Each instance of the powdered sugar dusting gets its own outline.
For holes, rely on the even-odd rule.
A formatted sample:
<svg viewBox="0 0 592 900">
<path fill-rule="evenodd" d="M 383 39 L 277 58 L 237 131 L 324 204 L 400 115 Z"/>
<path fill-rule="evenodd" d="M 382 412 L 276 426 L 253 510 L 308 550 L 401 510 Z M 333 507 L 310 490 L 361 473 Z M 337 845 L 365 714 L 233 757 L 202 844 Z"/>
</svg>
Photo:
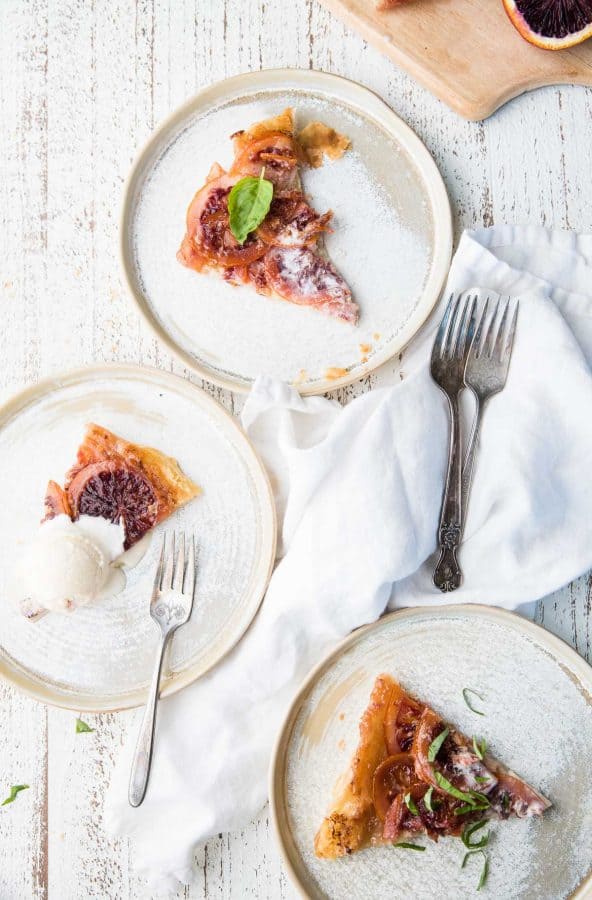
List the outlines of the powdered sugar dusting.
<svg viewBox="0 0 592 900">
<path fill-rule="evenodd" d="M 358 739 L 358 719 L 366 706 L 376 674 L 389 672 L 414 694 L 432 704 L 441 714 L 466 733 L 486 738 L 491 753 L 551 799 L 554 806 L 541 818 L 493 823 L 489 852 L 490 874 L 484 896 L 512 898 L 568 897 L 586 876 L 592 864 L 592 717 L 590 713 L 590 684 L 582 685 L 566 665 L 536 641 L 511 626 L 492 621 L 475 613 L 466 616 L 450 611 L 435 615 L 428 611 L 412 618 L 391 619 L 361 638 L 322 675 L 306 697 L 294 726 L 286 764 L 286 796 L 290 826 L 296 849 L 295 864 L 313 897 L 362 897 L 366 900 L 473 896 L 482 861 L 459 868 L 465 851 L 459 839 L 445 839 L 436 844 L 423 837 L 417 841 L 428 848 L 422 854 L 389 848 L 370 849 L 337 861 L 321 861 L 314 856 L 312 840 L 330 804 L 333 784 L 346 769 Z M 461 692 L 467 686 L 482 692 L 486 717 L 475 716 L 465 705 Z"/>
<path fill-rule="evenodd" d="M 138 282 L 155 317 L 183 351 L 212 370 L 246 384 L 263 371 L 293 381 L 305 370 L 307 384 L 323 379 L 328 366 L 362 371 L 360 344 L 369 345 L 368 358 L 395 340 L 418 306 L 431 269 L 435 226 L 426 188 L 414 164 L 401 147 L 372 120 L 323 95 L 278 89 L 207 110 L 186 120 L 175 132 L 169 132 L 146 169 L 134 202 L 132 241 Z M 326 248 L 333 262 L 348 283 L 361 312 L 359 326 L 325 316 L 312 309 L 257 295 L 250 287 L 233 287 L 215 275 L 199 275 L 180 266 L 175 257 L 184 229 L 184 215 L 190 199 L 203 182 L 213 160 L 227 166 L 233 157 L 229 134 L 280 111 L 287 106 L 294 106 L 298 128 L 319 119 L 351 137 L 352 147 L 343 158 L 304 173 L 304 188 L 318 212 L 334 209 L 334 232 L 326 236 Z"/>
</svg>

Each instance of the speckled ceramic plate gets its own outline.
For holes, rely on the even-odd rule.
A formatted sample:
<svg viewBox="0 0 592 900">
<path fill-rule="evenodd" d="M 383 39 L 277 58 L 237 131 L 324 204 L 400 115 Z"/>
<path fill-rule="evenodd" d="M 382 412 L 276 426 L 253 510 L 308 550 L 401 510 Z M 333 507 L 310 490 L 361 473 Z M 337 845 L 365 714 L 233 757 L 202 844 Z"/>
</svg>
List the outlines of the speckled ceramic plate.
<svg viewBox="0 0 592 900">
<path fill-rule="evenodd" d="M 461 870 L 465 849 L 459 839 L 442 839 L 437 845 L 422 837 L 423 854 L 390 847 L 372 848 L 335 861 L 317 860 L 313 848 L 314 835 L 330 805 L 335 782 L 347 768 L 358 739 L 358 724 L 377 675 L 386 671 L 468 734 L 486 738 L 491 753 L 550 797 L 554 805 L 542 818 L 492 823 L 489 851 L 490 874 L 481 896 L 543 900 L 590 896 L 592 852 L 592 670 L 576 652 L 542 628 L 503 610 L 477 606 L 451 606 L 400 611 L 354 633 L 310 674 L 291 707 L 277 743 L 270 775 L 270 795 L 274 822 L 284 860 L 291 878 L 304 897 L 361 900 L 432 900 L 436 897 L 458 898 L 474 896 L 483 861 L 472 860 Z M 462 688 L 470 687 L 483 694 L 482 717 L 471 712 L 463 701 Z"/>
<path fill-rule="evenodd" d="M 122 265 L 129 289 L 141 313 L 158 336 L 190 367 L 207 379 L 229 389 L 245 391 L 259 373 L 271 374 L 296 385 L 303 394 L 321 393 L 357 380 L 398 353 L 420 328 L 435 304 L 449 266 L 452 237 L 450 208 L 443 182 L 431 156 L 416 135 L 371 91 L 345 79 L 320 72 L 285 69 L 247 73 L 212 85 L 178 110 L 157 130 L 136 160 L 126 188 L 121 230 Z M 362 311 L 358 327 L 323 315 L 314 310 L 258 295 L 248 287 L 235 288 L 214 275 L 200 275 L 179 265 L 175 256 L 184 233 L 187 206 L 215 160 L 227 166 L 232 158 L 231 133 L 293 106 L 298 128 L 318 119 L 348 135 L 353 145 L 342 159 L 303 173 L 304 187 L 319 210 L 334 209 L 334 232 L 325 240 L 328 252 L 349 283 Z"/>
<path fill-rule="evenodd" d="M 144 701 L 155 658 L 157 631 L 149 616 L 149 601 L 162 531 L 175 526 L 196 533 L 199 576 L 192 619 L 175 633 L 163 679 L 163 695 L 176 692 L 211 667 L 237 642 L 255 615 L 271 571 L 275 552 L 275 517 L 268 480 L 250 444 L 233 419 L 200 389 L 185 380 L 157 370 L 128 366 L 107 366 L 78 371 L 43 382 L 18 395 L 0 410 L 0 543 L 3 561 L 0 571 L 0 674 L 42 701 L 75 709 L 98 711 L 135 706 Z M 178 459 L 185 472 L 202 487 L 204 493 L 155 529 L 144 557 L 128 573 L 126 587 L 120 594 L 69 614 L 51 613 L 34 624 L 24 619 L 6 597 L 11 560 L 41 519 L 46 485 L 49 478 L 61 481 L 74 459 L 86 422 L 94 421 L 137 443 L 153 446 Z"/>
</svg>

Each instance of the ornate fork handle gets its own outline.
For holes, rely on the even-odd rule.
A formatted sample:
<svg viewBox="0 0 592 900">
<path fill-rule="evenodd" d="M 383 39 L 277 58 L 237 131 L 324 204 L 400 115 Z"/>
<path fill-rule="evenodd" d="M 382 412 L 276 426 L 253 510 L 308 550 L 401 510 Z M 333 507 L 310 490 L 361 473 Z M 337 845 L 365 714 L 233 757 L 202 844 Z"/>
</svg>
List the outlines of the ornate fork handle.
<svg viewBox="0 0 592 900">
<path fill-rule="evenodd" d="M 450 411 L 450 440 L 447 478 L 440 519 L 439 531 L 440 557 L 434 572 L 433 582 L 443 592 L 452 591 L 459 587 L 462 580 L 462 574 L 457 557 L 457 551 L 462 535 L 462 464 L 460 430 L 460 420 L 457 394 L 447 395 Z"/>
<path fill-rule="evenodd" d="M 150 688 L 149 697 L 140 729 L 131 769 L 128 798 L 131 806 L 138 807 L 143 801 L 147 787 L 151 764 L 156 718 L 156 710 L 158 699 L 160 679 L 164 654 L 170 636 L 169 632 L 161 635 L 157 655 L 157 660 Z"/>
</svg>

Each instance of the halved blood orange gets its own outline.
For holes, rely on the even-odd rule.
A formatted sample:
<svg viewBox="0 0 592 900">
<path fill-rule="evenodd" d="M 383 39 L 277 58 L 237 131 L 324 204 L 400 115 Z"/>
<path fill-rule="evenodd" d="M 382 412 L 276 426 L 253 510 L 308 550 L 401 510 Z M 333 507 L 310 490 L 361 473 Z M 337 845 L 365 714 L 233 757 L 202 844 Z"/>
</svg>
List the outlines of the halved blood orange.
<svg viewBox="0 0 592 900">
<path fill-rule="evenodd" d="M 567 48 L 578 44 L 592 36 L 592 0 L 503 0 L 504 7 L 511 21 L 522 36 L 531 43 L 541 48 L 555 50 Z"/>
</svg>

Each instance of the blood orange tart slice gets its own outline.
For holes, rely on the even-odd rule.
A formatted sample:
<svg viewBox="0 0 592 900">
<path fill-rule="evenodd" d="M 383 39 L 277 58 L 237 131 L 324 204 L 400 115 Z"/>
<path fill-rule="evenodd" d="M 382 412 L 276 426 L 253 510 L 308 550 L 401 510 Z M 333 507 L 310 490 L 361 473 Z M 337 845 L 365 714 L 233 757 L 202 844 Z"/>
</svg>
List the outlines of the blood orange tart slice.
<svg viewBox="0 0 592 900">
<path fill-rule="evenodd" d="M 134 444 L 95 424 L 89 424 L 77 454 L 77 462 L 67 473 L 64 488 L 50 480 L 45 499 L 46 518 L 50 519 L 60 514 L 65 514 L 75 521 L 82 515 L 101 517 L 111 522 L 123 524 L 125 535 L 124 549 L 129 549 L 149 530 L 169 516 L 179 507 L 199 494 L 200 488 L 184 475 L 176 461 L 155 449 Z"/>
<path fill-rule="evenodd" d="M 551 804 L 545 797 L 486 753 L 482 742 L 467 737 L 443 721 L 433 709 L 408 694 L 388 675 L 381 675 L 376 680 L 369 703 L 360 722 L 360 740 L 333 807 L 322 823 L 315 838 L 315 852 L 321 858 L 334 859 L 373 845 L 400 843 L 424 834 L 436 841 L 442 836 L 462 836 L 466 846 L 476 848 L 478 841 L 471 843 L 470 836 L 485 819 L 541 815 Z"/>
<path fill-rule="evenodd" d="M 353 324 L 357 323 L 359 311 L 345 280 L 328 258 L 322 236 L 330 230 L 332 211 L 320 214 L 312 207 L 302 189 L 300 167 L 309 164 L 317 167 L 324 153 L 334 159 L 341 155 L 349 145 L 348 140 L 320 123 L 311 123 L 304 129 L 302 142 L 295 136 L 293 110 L 287 109 L 278 116 L 258 123 L 233 135 L 234 160 L 228 172 L 216 163 L 212 167 L 205 184 L 195 195 L 187 211 L 186 232 L 177 255 L 182 264 L 199 272 L 215 272 L 232 285 L 249 285 L 258 293 L 314 308 L 326 314 Z M 260 207 L 260 214 L 248 231 L 237 233 L 231 209 L 236 191 L 246 187 L 256 192 L 257 179 L 264 180 L 269 205 Z"/>
</svg>

